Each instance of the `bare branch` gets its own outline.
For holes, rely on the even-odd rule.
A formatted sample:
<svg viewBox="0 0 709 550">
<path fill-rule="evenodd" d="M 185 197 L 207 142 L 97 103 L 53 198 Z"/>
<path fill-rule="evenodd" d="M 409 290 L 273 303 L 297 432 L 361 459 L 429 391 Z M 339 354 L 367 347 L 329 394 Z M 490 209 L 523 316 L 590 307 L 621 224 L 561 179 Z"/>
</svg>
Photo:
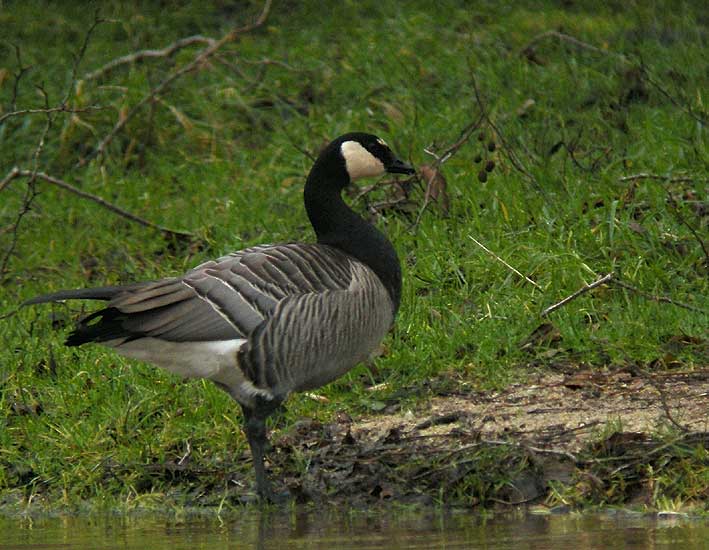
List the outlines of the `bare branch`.
<svg viewBox="0 0 709 550">
<path fill-rule="evenodd" d="M 645 179 L 660 180 L 675 183 L 693 183 L 696 181 L 709 181 L 706 179 L 699 179 L 688 176 L 679 176 L 675 177 L 649 173 L 640 173 L 621 177 L 618 180 L 623 182 L 640 180 Z"/>
<path fill-rule="evenodd" d="M 99 10 L 97 9 L 94 16 L 94 20 L 87 32 L 78 53 L 74 57 L 74 62 L 72 68 L 71 80 L 69 85 L 66 90 L 65 95 L 61 103 L 62 106 L 66 105 L 70 95 L 77 81 L 78 69 L 80 64 L 83 59 L 92 35 L 96 28 L 106 20 L 99 18 Z"/>
<path fill-rule="evenodd" d="M 36 179 L 36 175 L 39 165 L 39 159 L 45 145 L 45 141 L 53 125 L 53 118 L 51 114 L 47 112 L 46 117 L 46 123 L 32 156 L 32 163 L 33 169 L 30 174 L 21 208 L 12 227 L 12 241 L 3 258 L 0 274 L 5 274 L 11 258 L 13 254 L 19 238 L 19 227 L 26 214 L 30 211 L 32 203 L 38 193 L 35 185 Z M 45 104 L 45 109 L 49 110 L 49 97 L 43 86 L 40 84 L 37 88 L 43 96 Z"/>
<path fill-rule="evenodd" d="M 11 181 L 17 177 L 20 171 L 18 167 L 14 166 L 8 173 L 0 182 L 0 193 L 9 185 Z"/>
<path fill-rule="evenodd" d="M 191 233 L 182 231 L 173 230 L 152 222 L 125 210 L 113 204 L 98 196 L 82 190 L 70 184 L 65 181 L 42 172 L 36 172 L 28 170 L 20 170 L 15 166 L 2 181 L 1 190 L 9 184 L 11 180 L 20 177 L 34 178 L 43 180 L 78 196 L 92 201 L 120 216 L 144 226 L 156 229 L 170 236 L 182 238 L 194 236 Z"/>
<path fill-rule="evenodd" d="M 79 113 L 102 110 L 107 109 L 107 107 L 95 106 L 90 106 L 82 108 L 72 108 L 65 105 L 61 105 L 57 107 L 37 109 L 27 109 L 9 112 L 1 116 L 0 117 L 0 124 L 11 117 L 35 114 L 47 114 L 60 112 L 71 113 Z"/>
<path fill-rule="evenodd" d="M 691 431 L 688 427 L 682 424 L 674 418 L 674 416 L 670 408 L 665 391 L 662 387 L 662 384 L 647 373 L 646 372 L 648 382 L 657 390 L 660 397 L 660 401 L 667 418 L 675 427 L 686 433 Z"/>
<path fill-rule="evenodd" d="M 705 261 L 709 264 L 709 252 L 703 238 L 699 234 L 695 228 L 686 220 L 680 211 L 680 209 L 670 190 L 666 186 L 662 185 L 662 187 L 668 197 L 668 201 L 672 208 L 676 217 L 680 224 L 684 225 L 691 233 L 703 251 L 705 257 Z M 648 173 L 641 173 L 633 175 L 619 178 L 620 181 L 633 181 L 641 179 L 647 179 L 672 183 L 693 183 L 697 181 L 705 182 L 705 179 L 697 179 L 687 176 L 680 176 L 674 177 Z"/>
<path fill-rule="evenodd" d="M 562 449 L 548 448 L 547 449 L 528 445 L 523 443 L 519 443 L 511 441 L 490 440 L 482 439 L 481 438 L 480 443 L 498 446 L 510 446 L 542 454 L 552 454 L 565 457 L 575 463 L 579 463 L 580 461 L 575 455 L 568 451 Z"/>
<path fill-rule="evenodd" d="M 638 294 L 650 300 L 663 303 L 667 303 L 693 311 L 705 314 L 709 313 L 707 310 L 669 298 L 670 297 L 664 296 L 656 295 L 631 285 L 616 278 L 610 282 L 615 285 Z"/>
<path fill-rule="evenodd" d="M 487 124 L 492 128 L 503 145 L 502 149 L 505 155 L 516 169 L 541 192 L 544 192 L 536 179 L 525 167 L 516 155 L 513 149 L 500 130 L 491 119 L 486 109 L 480 93 L 474 73 L 471 71 L 471 76 L 472 84 L 477 103 Z"/>
<path fill-rule="evenodd" d="M 430 203 L 432 186 L 437 176 L 440 172 L 440 167 L 452 157 L 470 138 L 480 125 L 483 120 L 484 115 L 481 114 L 476 120 L 470 123 L 462 129 L 457 140 L 449 146 L 440 154 L 438 154 L 428 149 L 424 149 L 424 152 L 434 157 L 435 161 L 431 167 L 430 177 L 427 179 L 423 205 L 421 207 L 412 227 L 417 227 L 423 215 Z"/>
<path fill-rule="evenodd" d="M 195 35 L 180 39 L 161 49 L 150 49 L 138 51 L 115 59 L 107 63 L 100 68 L 84 75 L 83 80 L 94 80 L 102 77 L 107 73 L 123 65 L 136 63 L 146 59 L 159 58 L 172 56 L 176 52 L 186 47 L 196 44 L 206 44 L 211 46 L 216 42 L 214 39 L 200 35 Z"/>
<path fill-rule="evenodd" d="M 706 117 L 696 113 L 689 104 L 682 104 L 676 99 L 666 90 L 652 77 L 650 75 L 646 67 L 642 65 L 641 69 L 643 77 L 648 83 L 656 89 L 674 105 L 685 112 L 689 116 L 697 122 L 706 127 L 709 121 Z"/>
<path fill-rule="evenodd" d="M 531 59 L 536 44 L 545 39 L 550 38 L 555 38 L 562 42 L 569 43 L 579 48 L 583 49 L 606 56 L 610 56 L 614 57 L 627 66 L 631 66 L 635 63 L 626 56 L 622 54 L 608 50 L 602 49 L 571 36 L 557 31 L 551 30 L 542 33 L 536 36 L 521 49 L 520 53 Z M 652 77 L 641 59 L 639 68 L 643 79 L 669 100 L 673 105 L 682 110 L 690 117 L 704 126 L 706 126 L 709 121 L 704 114 L 698 114 L 693 110 L 689 104 L 682 104 L 671 94 L 661 86 L 661 84 Z"/>
<path fill-rule="evenodd" d="M 10 244 L 4 254 L 0 266 L 0 276 L 4 276 L 7 271 L 9 263 L 17 245 L 19 237 L 19 228 L 25 215 L 30 211 L 31 205 L 37 194 L 36 188 L 34 184 L 36 179 L 34 173 L 28 171 L 30 176 L 22 201 L 22 205 L 9 229 L 12 235 Z M 40 150 L 44 137 L 50 126 L 48 122 L 39 145 L 37 147 L 36 151 Z"/>
<path fill-rule="evenodd" d="M 611 55 L 616 56 L 627 62 L 626 58 L 623 55 L 599 48 L 588 43 L 582 41 L 574 37 L 554 30 L 550 30 L 542 33 L 531 39 L 520 51 L 520 53 L 527 55 L 531 52 L 538 43 L 548 38 L 555 38 L 562 42 L 567 42 L 581 49 L 584 49 L 605 55 Z"/>
<path fill-rule="evenodd" d="M 552 312 L 562 307 L 583 294 L 597 287 L 610 281 L 613 277 L 613 273 L 608 273 L 592 283 L 585 285 L 575 292 L 562 300 L 543 310 L 539 316 L 544 317 Z"/>
<path fill-rule="evenodd" d="M 23 66 L 21 56 L 21 51 L 18 45 L 14 45 L 16 58 L 18 66 L 18 71 L 15 76 L 13 84 L 13 90 L 12 97 L 10 102 L 14 111 L 17 109 L 17 100 L 19 89 L 19 85 L 22 78 L 26 72 L 30 71 L 31 66 Z"/>
<path fill-rule="evenodd" d="M 537 283 L 527 276 L 523 274 L 489 249 L 470 235 L 467 236 L 486 252 L 501 263 L 515 274 L 524 279 L 538 289 L 542 290 L 540 286 Z"/>
<path fill-rule="evenodd" d="M 81 162 L 82 164 L 94 157 L 103 155 L 107 147 L 113 139 L 140 110 L 157 96 L 165 91 L 179 78 L 196 68 L 211 56 L 225 44 L 232 41 L 239 35 L 253 30 L 261 26 L 266 20 L 270 11 L 272 0 L 266 0 L 261 13 L 255 21 L 243 27 L 232 30 L 203 50 L 190 62 L 171 74 L 155 87 L 124 116 L 120 118 L 113 128 L 101 141 L 94 152 Z"/>
</svg>

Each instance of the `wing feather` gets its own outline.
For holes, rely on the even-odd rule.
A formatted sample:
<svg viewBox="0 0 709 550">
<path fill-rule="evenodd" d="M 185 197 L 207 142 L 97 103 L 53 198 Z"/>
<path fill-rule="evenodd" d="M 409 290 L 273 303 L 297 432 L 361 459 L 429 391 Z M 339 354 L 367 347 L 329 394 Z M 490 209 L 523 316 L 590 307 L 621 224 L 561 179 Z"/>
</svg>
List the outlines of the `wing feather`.
<svg viewBox="0 0 709 550">
<path fill-rule="evenodd" d="M 270 318 L 280 302 L 289 297 L 306 294 L 348 289 L 352 281 L 352 258 L 334 248 L 316 244 L 286 244 L 282 245 L 252 247 L 202 264 L 187 272 L 183 277 L 158 280 L 117 289 L 106 308 L 87 317 L 72 337 L 75 344 L 119 338 L 130 340 L 143 337 L 151 337 L 171 341 L 216 341 L 246 338 L 258 327 Z"/>
</svg>

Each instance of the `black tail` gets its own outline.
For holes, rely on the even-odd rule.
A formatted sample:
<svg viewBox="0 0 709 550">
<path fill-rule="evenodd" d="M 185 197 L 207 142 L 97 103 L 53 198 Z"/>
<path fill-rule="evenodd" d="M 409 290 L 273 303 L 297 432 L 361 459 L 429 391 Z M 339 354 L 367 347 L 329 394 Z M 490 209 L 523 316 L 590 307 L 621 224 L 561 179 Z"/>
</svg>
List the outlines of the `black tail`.
<svg viewBox="0 0 709 550">
<path fill-rule="evenodd" d="M 74 330 L 68 337 L 65 343 L 68 346 L 76 346 L 91 342 L 101 342 L 123 337 L 129 336 L 121 326 L 123 317 L 116 308 L 108 307 L 95 312 L 79 320 Z M 125 286 L 110 286 L 93 288 L 70 290 L 63 290 L 35 297 L 22 303 L 23 306 L 74 299 L 102 300 L 106 301 L 110 300 L 127 289 Z"/>
<path fill-rule="evenodd" d="M 44 303 L 61 301 L 71 299 L 82 299 L 105 300 L 110 300 L 118 294 L 126 289 L 126 287 L 116 286 L 101 287 L 71 290 L 63 290 L 35 297 L 22 303 L 22 306 Z"/>
<path fill-rule="evenodd" d="M 67 338 L 64 345 L 71 346 L 78 346 L 85 343 L 98 342 L 104 342 L 120 338 L 129 339 L 136 336 L 122 326 L 126 316 L 113 307 L 108 307 L 95 312 L 79 320 L 76 326 Z"/>
</svg>

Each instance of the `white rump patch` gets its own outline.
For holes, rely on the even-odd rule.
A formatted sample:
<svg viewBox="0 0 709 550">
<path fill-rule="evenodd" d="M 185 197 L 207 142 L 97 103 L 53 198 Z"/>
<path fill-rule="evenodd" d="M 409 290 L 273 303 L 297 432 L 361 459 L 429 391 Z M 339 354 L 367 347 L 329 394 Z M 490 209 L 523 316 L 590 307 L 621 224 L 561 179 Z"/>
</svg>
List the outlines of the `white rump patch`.
<svg viewBox="0 0 709 550">
<path fill-rule="evenodd" d="M 385 168 L 382 162 L 378 158 L 373 155 L 357 141 L 344 141 L 341 146 L 341 152 L 345 162 L 347 171 L 352 181 L 364 177 L 377 176 L 385 173 Z"/>
<path fill-rule="evenodd" d="M 122 355 L 150 363 L 182 376 L 190 378 L 204 378 L 219 381 L 223 376 L 225 370 L 229 372 L 235 369 L 240 372 L 238 368 L 237 353 L 239 349 L 246 341 L 245 339 L 236 339 L 221 341 L 191 342 L 173 342 L 150 337 L 146 337 L 111 346 Z"/>
</svg>

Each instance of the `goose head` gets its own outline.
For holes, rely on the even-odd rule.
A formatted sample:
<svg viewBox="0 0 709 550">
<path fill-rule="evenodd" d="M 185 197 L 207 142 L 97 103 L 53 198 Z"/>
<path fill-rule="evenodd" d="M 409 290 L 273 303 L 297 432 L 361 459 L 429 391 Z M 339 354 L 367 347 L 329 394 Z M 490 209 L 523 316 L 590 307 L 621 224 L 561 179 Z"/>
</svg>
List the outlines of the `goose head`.
<svg viewBox="0 0 709 550">
<path fill-rule="evenodd" d="M 415 172 L 414 168 L 397 157 L 383 139 L 371 134 L 359 132 L 355 132 L 342 135 L 330 143 L 321 153 L 316 163 L 326 169 L 331 177 L 324 178 L 332 185 L 336 185 L 340 189 L 361 178 L 379 176 L 385 173 L 412 174 Z"/>
<path fill-rule="evenodd" d="M 361 133 L 353 133 L 342 136 L 338 139 L 340 152 L 345 164 L 345 168 L 351 182 L 364 177 L 379 176 L 386 172 L 391 173 L 411 174 L 415 171 L 411 166 L 397 158 L 383 139 L 371 134 Z"/>
</svg>

